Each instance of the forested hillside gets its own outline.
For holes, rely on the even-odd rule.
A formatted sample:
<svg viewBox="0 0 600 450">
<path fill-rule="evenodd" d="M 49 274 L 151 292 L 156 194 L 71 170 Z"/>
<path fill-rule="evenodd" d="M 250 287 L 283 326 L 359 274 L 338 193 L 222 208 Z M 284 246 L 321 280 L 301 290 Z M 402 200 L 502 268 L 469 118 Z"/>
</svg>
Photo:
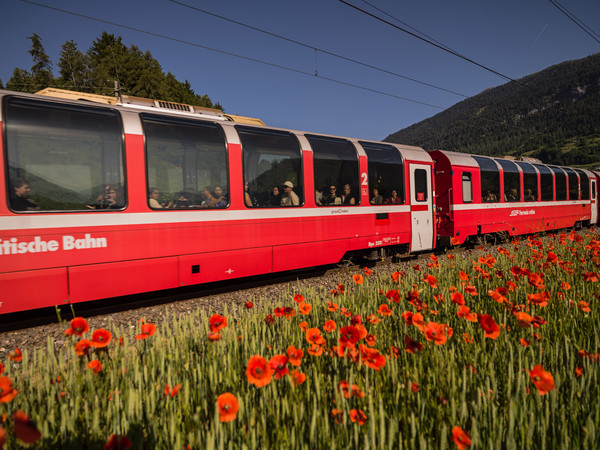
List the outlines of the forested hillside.
<svg viewBox="0 0 600 450">
<path fill-rule="evenodd" d="M 583 59 L 565 62 L 519 80 L 528 87 L 512 82 L 485 91 L 461 102 L 431 118 L 387 136 L 386 141 L 420 146 L 428 150 L 442 149 L 487 155 L 534 156 L 547 163 L 587 166 L 600 166 L 600 52 Z"/>
<path fill-rule="evenodd" d="M 31 53 L 33 64 L 30 71 L 15 67 L 12 76 L 4 86 L 0 83 L 0 87 L 15 91 L 34 93 L 47 87 L 53 87 L 104 95 L 113 95 L 116 81 L 122 94 L 189 104 L 193 105 L 223 109 L 220 104 L 214 104 L 208 96 L 196 94 L 188 81 L 179 82 L 171 72 L 164 73 L 158 61 L 154 59 L 149 51 L 143 52 L 136 46 L 125 47 L 120 37 L 105 32 L 96 39 L 85 53 L 79 50 L 76 43 L 71 40 L 64 43 L 61 47 L 61 55 L 58 65 L 58 76 L 53 73 L 53 64 L 46 53 L 40 37 L 35 33 L 28 38 L 32 43 Z"/>
</svg>

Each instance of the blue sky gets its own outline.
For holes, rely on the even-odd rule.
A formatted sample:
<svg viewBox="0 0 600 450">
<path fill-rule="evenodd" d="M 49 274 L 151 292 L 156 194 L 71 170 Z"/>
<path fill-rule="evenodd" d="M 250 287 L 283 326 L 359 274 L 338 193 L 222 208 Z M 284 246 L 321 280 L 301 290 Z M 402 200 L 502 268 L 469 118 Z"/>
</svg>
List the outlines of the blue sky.
<svg viewBox="0 0 600 450">
<path fill-rule="evenodd" d="M 149 50 L 162 66 L 164 72 L 170 71 L 180 80 L 189 80 L 196 93 L 206 94 L 215 102 L 220 102 L 228 113 L 258 117 L 271 126 L 366 139 L 380 140 L 392 133 L 432 116 L 469 96 L 506 82 L 503 78 L 427 44 L 336 0 L 222 0 L 218 1 L 182 0 L 176 1 L 279 35 L 306 45 L 294 44 L 191 9 L 168 0 L 56 0 L 34 0 L 40 3 L 194 44 L 187 44 L 48 9 L 18 0 L 3 0 L 0 54 L 3 62 L 0 68 L 0 78 L 5 84 L 16 67 L 29 70 L 32 64 L 28 36 L 37 32 L 53 62 L 56 76 L 61 44 L 73 39 L 84 52 L 103 31 L 122 36 L 125 45 L 137 45 L 142 51 Z M 547 0 L 367 0 L 345 0 L 350 3 L 400 26 L 407 27 L 374 9 L 372 5 L 469 58 L 509 77 L 517 79 L 563 61 L 582 58 L 600 51 L 600 44 L 579 28 Z M 561 4 L 596 32 L 600 34 L 600 0 L 561 0 Z M 445 89 L 437 89 L 328 55 L 320 50 L 336 54 L 400 75 Z"/>
</svg>

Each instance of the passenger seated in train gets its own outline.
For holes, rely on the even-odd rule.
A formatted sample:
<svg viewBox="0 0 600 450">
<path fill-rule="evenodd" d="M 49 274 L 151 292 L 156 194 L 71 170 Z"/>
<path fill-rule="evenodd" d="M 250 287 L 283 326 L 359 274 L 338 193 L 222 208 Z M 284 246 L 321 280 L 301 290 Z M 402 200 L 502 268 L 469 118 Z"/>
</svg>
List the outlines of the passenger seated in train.
<svg viewBox="0 0 600 450">
<path fill-rule="evenodd" d="M 281 200 L 281 206 L 298 206 L 300 203 L 298 195 L 293 191 L 294 184 L 289 181 L 283 182 L 284 189 L 284 193 Z"/>
<path fill-rule="evenodd" d="M 268 205 L 271 206 L 280 206 L 281 204 L 282 197 L 279 188 L 280 187 L 274 186 L 270 197 Z"/>
<path fill-rule="evenodd" d="M 321 191 L 315 189 L 315 201 L 318 206 L 322 206 L 324 203 L 325 198 Z"/>
<path fill-rule="evenodd" d="M 87 208 L 92 209 L 118 209 L 123 207 L 124 203 L 122 199 L 121 189 L 119 185 L 115 184 L 105 185 L 104 193 L 98 196 L 94 205 L 86 205 Z"/>
<path fill-rule="evenodd" d="M 526 189 L 525 192 L 525 196 L 524 200 L 527 201 L 534 201 L 536 200 L 533 194 L 531 189 Z"/>
<path fill-rule="evenodd" d="M 401 198 L 397 195 L 397 191 L 396 190 L 392 190 L 391 192 L 391 196 L 385 200 L 384 204 L 401 204 Z"/>
<path fill-rule="evenodd" d="M 250 207 L 254 206 L 254 204 L 249 193 L 249 183 L 247 182 L 245 182 L 244 187 L 244 202 L 245 206 Z"/>
<path fill-rule="evenodd" d="M 356 198 L 351 192 L 351 188 L 349 184 L 345 184 L 344 187 L 342 197 L 341 195 L 342 204 L 349 205 L 353 205 L 357 203 Z"/>
<path fill-rule="evenodd" d="M 167 204 L 163 202 L 162 204 L 159 202 L 160 194 L 159 190 L 156 188 L 150 188 L 149 193 L 149 206 L 154 209 L 170 208 L 172 205 L 172 201 Z"/>
<path fill-rule="evenodd" d="M 486 194 L 483 198 L 482 201 L 485 202 L 497 202 L 498 200 L 496 195 L 494 194 L 489 190 L 487 190 Z"/>
<path fill-rule="evenodd" d="M 332 184 L 329 189 L 329 195 L 326 196 L 323 203 L 328 205 L 335 204 L 342 204 L 342 199 L 336 195 L 336 187 Z"/>
<path fill-rule="evenodd" d="M 372 191 L 373 195 L 371 199 L 371 204 L 376 205 L 384 204 L 383 203 L 383 198 L 379 193 L 379 192 L 378 188 L 374 188 Z"/>
<path fill-rule="evenodd" d="M 517 196 L 518 194 L 516 189 L 512 188 L 506 193 L 505 194 L 505 201 L 509 202 L 513 202 L 518 201 Z"/>
<path fill-rule="evenodd" d="M 228 202 L 227 196 L 226 196 L 222 187 L 218 185 L 214 187 L 214 196 L 217 201 L 215 205 L 216 208 L 224 208 L 227 206 Z"/>
<path fill-rule="evenodd" d="M 192 191 L 188 190 L 184 190 L 180 192 L 178 197 L 174 205 L 175 208 L 189 208 L 194 206 L 195 195 Z"/>
<path fill-rule="evenodd" d="M 203 199 L 200 206 L 203 208 L 215 208 L 218 201 L 213 195 L 211 191 L 209 186 L 207 186 L 201 191 L 201 195 Z"/>
<path fill-rule="evenodd" d="M 13 210 L 18 211 L 29 211 L 40 210 L 40 207 L 34 202 L 28 198 L 30 191 L 30 186 L 28 181 L 23 178 L 15 178 L 11 180 L 12 190 L 10 198 L 10 203 Z"/>
</svg>

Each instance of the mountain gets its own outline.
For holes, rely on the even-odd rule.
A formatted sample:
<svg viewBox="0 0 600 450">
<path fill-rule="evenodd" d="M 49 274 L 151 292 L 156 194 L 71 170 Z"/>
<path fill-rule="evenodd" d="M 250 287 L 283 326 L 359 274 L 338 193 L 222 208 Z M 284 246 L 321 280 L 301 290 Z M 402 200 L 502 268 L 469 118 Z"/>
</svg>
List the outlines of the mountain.
<svg viewBox="0 0 600 450">
<path fill-rule="evenodd" d="M 492 156 L 534 156 L 546 163 L 592 167 L 600 166 L 600 52 L 582 59 L 564 62 L 518 80 L 522 85 L 512 82 L 486 90 L 453 106 L 434 116 L 388 136 L 384 141 L 419 146 L 428 150 L 441 149 Z"/>
</svg>

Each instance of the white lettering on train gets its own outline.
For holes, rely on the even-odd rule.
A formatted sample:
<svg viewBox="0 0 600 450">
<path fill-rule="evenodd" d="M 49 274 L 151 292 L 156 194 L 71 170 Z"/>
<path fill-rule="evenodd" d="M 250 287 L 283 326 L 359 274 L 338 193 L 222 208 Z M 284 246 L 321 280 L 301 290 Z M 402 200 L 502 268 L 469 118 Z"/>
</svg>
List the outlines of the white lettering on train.
<svg viewBox="0 0 600 450">
<path fill-rule="evenodd" d="M 104 248 L 108 247 L 108 242 L 106 237 L 92 237 L 91 234 L 85 234 L 83 238 L 78 238 L 74 236 L 66 235 L 62 237 L 62 249 L 59 241 L 55 240 L 44 240 L 39 236 L 35 236 L 33 240 L 21 241 L 17 238 L 10 238 L 0 239 L 0 256 L 7 255 L 16 255 L 32 253 L 36 253 L 55 252 L 59 250 L 78 250 L 98 248 Z"/>
</svg>

